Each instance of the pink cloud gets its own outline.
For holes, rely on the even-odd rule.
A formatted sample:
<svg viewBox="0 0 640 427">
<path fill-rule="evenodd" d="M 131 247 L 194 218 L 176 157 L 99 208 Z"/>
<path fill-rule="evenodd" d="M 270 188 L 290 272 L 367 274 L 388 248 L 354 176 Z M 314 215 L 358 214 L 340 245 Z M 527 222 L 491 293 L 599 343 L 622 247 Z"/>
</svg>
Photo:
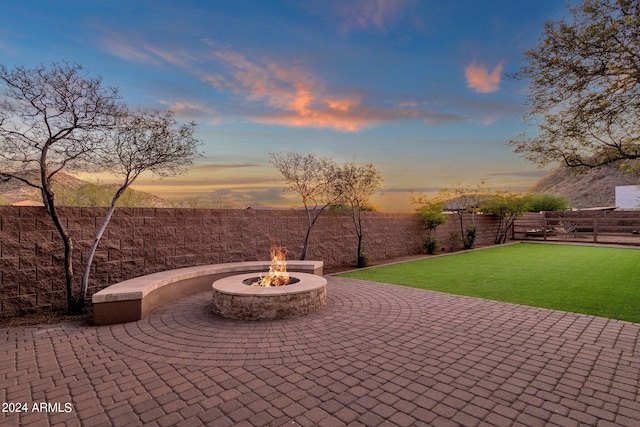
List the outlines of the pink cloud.
<svg viewBox="0 0 640 427">
<path fill-rule="evenodd" d="M 205 105 L 191 101 L 182 99 L 180 100 L 174 100 L 170 101 L 161 99 L 158 103 L 164 105 L 178 116 L 193 118 L 197 118 L 200 120 L 204 119 L 208 124 L 217 124 L 221 123 L 221 119 L 219 113 L 215 110 Z"/>
<path fill-rule="evenodd" d="M 277 111 L 271 113 L 251 115 L 253 121 L 268 124 L 276 124 L 294 127 L 305 127 L 328 128 L 350 132 L 354 132 L 371 125 L 379 120 L 379 117 L 373 117 L 362 110 L 360 97 L 354 96 L 333 97 L 314 73 L 299 67 L 283 66 L 271 60 L 253 61 L 238 53 L 229 51 L 215 51 L 214 56 L 225 63 L 229 71 L 227 75 L 202 75 L 202 80 L 221 90 L 230 90 L 244 97 L 248 101 L 261 102 Z"/>
<path fill-rule="evenodd" d="M 312 71 L 296 66 L 284 66 L 270 59 L 251 60 L 238 53 L 230 51 L 216 51 L 212 54 L 226 65 L 227 73 L 202 75 L 201 79 L 219 90 L 233 92 L 251 103 L 260 103 L 269 108 L 261 112 L 254 112 L 249 115 L 250 120 L 260 123 L 293 127 L 306 127 L 331 129 L 347 132 L 355 132 L 381 124 L 399 120 L 416 119 L 423 119 L 425 123 L 432 125 L 454 122 L 466 119 L 455 115 L 434 112 L 412 101 L 386 106 L 367 105 L 363 101 L 363 94 L 352 91 L 341 91 L 339 95 L 327 88 Z"/>
<path fill-rule="evenodd" d="M 423 119 L 426 124 L 438 124 L 461 120 L 461 117 L 438 114 L 413 101 L 383 105 L 366 104 L 362 91 L 342 88 L 338 91 L 327 87 L 321 79 L 310 69 L 294 64 L 284 64 L 269 58 L 249 58 L 242 54 L 220 46 L 209 40 L 204 40 L 209 50 L 197 54 L 155 46 L 145 41 L 103 30 L 103 46 L 112 54 L 129 61 L 156 65 L 169 64 L 187 71 L 220 92 L 229 92 L 235 95 L 235 101 L 244 100 L 247 104 L 235 110 L 241 115 L 255 122 L 295 127 L 325 128 L 346 132 L 355 132 L 388 122 L 411 119 Z M 219 112 L 210 107 L 208 103 L 179 99 L 158 101 L 182 116 L 195 117 L 202 121 L 209 117 L 218 117 L 208 120 L 213 124 L 219 123 Z M 375 2 L 379 12 L 392 4 L 383 0 Z M 376 12 L 365 12 L 375 23 Z M 205 64 L 216 72 L 206 71 Z M 218 64 L 211 64 L 212 60 Z"/>
<path fill-rule="evenodd" d="M 373 124 L 372 120 L 362 116 L 338 116 L 325 112 L 313 111 L 303 115 L 291 113 L 253 116 L 253 120 L 258 123 L 273 125 L 279 125 L 291 127 L 303 127 L 326 128 L 348 132 L 356 132 Z"/>
<path fill-rule="evenodd" d="M 465 70 L 465 74 L 468 87 L 479 93 L 490 93 L 498 90 L 501 79 L 500 73 L 502 72 L 504 61 L 501 61 L 493 70 L 490 74 L 485 64 L 471 63 Z"/>
<path fill-rule="evenodd" d="M 353 108 L 359 105 L 360 101 L 353 99 L 325 99 L 324 102 L 330 109 L 337 111 L 343 112 L 347 112 Z"/>
</svg>

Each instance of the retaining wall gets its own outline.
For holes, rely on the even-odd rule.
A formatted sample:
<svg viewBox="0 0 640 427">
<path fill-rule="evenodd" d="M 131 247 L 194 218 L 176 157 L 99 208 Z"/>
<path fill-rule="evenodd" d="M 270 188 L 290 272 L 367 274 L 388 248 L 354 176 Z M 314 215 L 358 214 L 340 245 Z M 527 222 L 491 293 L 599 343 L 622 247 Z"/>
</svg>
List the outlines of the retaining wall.
<svg viewBox="0 0 640 427">
<path fill-rule="evenodd" d="M 297 258 L 300 254 L 307 223 L 305 212 L 298 210 L 229 210 L 138 208 L 117 208 L 96 252 L 93 264 L 88 296 L 111 284 L 142 275 L 169 269 L 217 263 L 268 259 L 272 240 L 289 250 L 288 258 Z M 54 225 L 42 207 L 0 207 L 0 317 L 9 317 L 44 310 L 66 308 L 62 244 Z M 363 216 L 365 251 L 371 263 L 421 253 L 424 232 L 415 214 L 366 212 Z M 352 219 L 341 212 L 324 212 L 312 232 L 307 259 L 324 261 L 326 270 L 330 271 L 353 264 L 356 258 L 357 240 Z M 79 287 L 88 248 L 106 213 L 106 208 L 59 208 L 59 212 L 74 241 L 74 258 L 75 288 Z M 478 227 L 477 246 L 492 244 L 496 223 L 494 217 L 475 216 Z M 450 239 L 457 239 L 458 222 L 454 216 L 448 223 L 440 227 L 437 234 L 442 250 L 459 249 L 460 244 L 450 245 Z M 469 216 L 465 216 L 465 225 L 470 222 Z"/>
</svg>

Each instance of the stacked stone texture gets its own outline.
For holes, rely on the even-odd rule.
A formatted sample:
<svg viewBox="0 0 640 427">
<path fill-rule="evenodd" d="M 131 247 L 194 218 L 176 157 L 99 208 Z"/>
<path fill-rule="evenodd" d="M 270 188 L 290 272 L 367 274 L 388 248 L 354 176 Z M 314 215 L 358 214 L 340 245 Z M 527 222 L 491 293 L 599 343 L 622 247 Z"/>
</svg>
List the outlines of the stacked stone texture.
<svg viewBox="0 0 640 427">
<path fill-rule="evenodd" d="M 314 313 L 326 305 L 326 285 L 320 288 L 308 290 L 310 291 L 276 295 L 232 294 L 213 291 L 212 301 L 214 313 L 226 318 L 242 320 L 270 320 L 285 319 Z"/>
<path fill-rule="evenodd" d="M 88 296 L 111 284 L 142 275 L 175 268 L 218 263 L 268 259 L 273 241 L 289 250 L 288 258 L 295 259 L 301 252 L 307 221 L 305 212 L 300 210 L 223 210 L 144 208 L 118 208 L 115 212 L 94 257 Z M 62 243 L 52 222 L 42 207 L 0 207 L 0 317 L 9 317 L 41 310 L 64 309 L 66 305 Z M 422 253 L 423 229 L 415 214 L 366 212 L 363 216 L 364 241 L 367 258 L 373 263 Z M 324 212 L 312 232 L 307 259 L 324 261 L 326 272 L 354 264 L 356 258 L 357 238 L 351 218 L 340 212 Z M 106 213 L 106 208 L 63 208 L 58 211 L 74 242 L 74 271 L 78 288 L 89 246 Z M 495 218 L 476 215 L 475 221 L 478 228 L 477 247 L 493 243 L 496 223 Z M 452 217 L 448 223 L 440 227 L 437 234 L 443 251 L 460 245 L 451 245 L 448 239 L 456 239 L 457 221 Z M 465 225 L 471 221 L 467 215 Z"/>
</svg>

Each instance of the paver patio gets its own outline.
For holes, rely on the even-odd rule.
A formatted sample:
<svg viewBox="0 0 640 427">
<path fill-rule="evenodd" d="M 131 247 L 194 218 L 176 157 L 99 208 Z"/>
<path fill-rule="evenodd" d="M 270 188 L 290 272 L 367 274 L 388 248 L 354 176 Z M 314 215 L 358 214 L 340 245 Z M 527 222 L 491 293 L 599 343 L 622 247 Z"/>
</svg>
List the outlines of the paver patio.
<svg viewBox="0 0 640 427">
<path fill-rule="evenodd" d="M 167 426 L 283 425 L 336 426 L 344 425 L 579 426 L 640 426 L 639 380 L 640 376 L 640 324 L 335 277 L 328 277 L 328 304 L 320 311 L 309 316 L 279 321 L 252 322 L 223 319 L 211 314 L 211 294 L 204 293 L 178 300 L 153 312 L 148 319 L 123 325 L 94 327 L 70 324 L 0 329 L 0 390 L 2 403 L 27 403 L 28 413 L 1 413 L 0 425 Z M 48 413 L 33 412 L 33 404 L 49 403 Z"/>
</svg>

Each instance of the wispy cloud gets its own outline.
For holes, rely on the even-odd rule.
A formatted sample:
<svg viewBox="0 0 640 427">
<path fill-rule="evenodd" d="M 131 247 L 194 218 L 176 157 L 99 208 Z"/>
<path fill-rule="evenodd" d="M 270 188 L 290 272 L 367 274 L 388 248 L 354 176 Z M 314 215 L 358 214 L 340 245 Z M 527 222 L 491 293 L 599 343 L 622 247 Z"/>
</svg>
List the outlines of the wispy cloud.
<svg viewBox="0 0 640 427">
<path fill-rule="evenodd" d="M 237 52 L 216 50 L 212 55 L 226 65 L 228 72 L 224 74 L 202 74 L 201 79 L 219 90 L 229 90 L 241 96 L 247 101 L 264 103 L 267 107 L 272 107 L 268 111 L 252 114 L 251 119 L 259 123 L 283 125 L 293 127 L 304 127 L 327 128 L 349 132 L 355 132 L 378 124 L 395 120 L 419 117 L 420 111 L 414 108 L 385 108 L 378 106 L 364 105 L 363 95 L 354 91 L 337 95 L 325 86 L 319 77 L 309 70 L 295 66 L 285 66 L 271 59 L 251 60 Z"/>
<path fill-rule="evenodd" d="M 345 34 L 357 30 L 371 30 L 381 32 L 387 32 L 391 27 L 395 26 L 402 17 L 406 10 L 408 5 L 414 3 L 414 0 L 359 0 L 346 2 L 341 0 L 333 2 L 333 13 L 337 15 L 338 25 L 338 32 Z"/>
<path fill-rule="evenodd" d="M 443 188 L 441 187 L 389 187 L 382 190 L 381 189 L 381 193 L 385 194 L 386 193 L 428 193 L 437 192 Z"/>
<path fill-rule="evenodd" d="M 111 38 L 106 38 L 102 40 L 103 47 L 113 55 L 126 60 L 129 61 L 144 63 L 159 64 L 159 61 L 148 53 L 136 46 L 124 43 L 123 41 Z"/>
<path fill-rule="evenodd" d="M 331 128 L 337 130 L 349 132 L 356 132 L 364 128 L 368 128 L 381 123 L 391 121 L 400 117 L 392 117 L 391 112 L 382 110 L 376 111 L 375 109 L 359 108 L 352 111 L 344 111 L 328 109 L 307 109 L 303 111 L 289 111 L 277 113 L 270 113 L 252 116 L 256 122 L 267 124 L 281 125 L 293 127 L 302 127 Z"/>
<path fill-rule="evenodd" d="M 355 2 L 341 2 L 338 11 L 344 20 L 344 29 L 355 28 L 365 29 L 374 28 L 381 31 L 385 31 L 387 23 L 396 19 L 404 2 L 393 0 L 364 0 Z"/>
<path fill-rule="evenodd" d="M 231 169 L 237 169 L 257 167 L 262 166 L 258 164 L 252 163 L 242 163 L 238 164 L 206 164 L 194 166 L 191 167 L 190 170 L 195 173 L 211 173 L 230 170 Z"/>
<path fill-rule="evenodd" d="M 106 29 L 101 29 L 103 35 L 103 46 L 112 54 L 128 61 L 154 65 L 170 64 L 183 70 L 220 92 L 233 93 L 236 114 L 258 123 L 292 127 L 330 129 L 345 132 L 356 132 L 385 123 L 402 120 L 420 120 L 429 125 L 441 124 L 467 120 L 459 116 L 432 110 L 426 103 L 412 101 L 389 103 L 383 100 L 371 100 L 363 90 L 328 87 L 316 73 L 300 64 L 283 63 L 268 57 L 251 58 L 208 39 L 203 40 L 204 50 L 194 53 L 157 46 L 133 36 L 127 37 Z M 179 115 L 207 120 L 211 124 L 219 124 L 222 113 L 210 107 L 209 102 L 180 98 L 158 100 Z M 390 3 L 382 0 L 375 2 L 378 12 L 393 7 Z M 369 11 L 372 22 L 383 22 L 374 20 L 375 12 Z"/>
<path fill-rule="evenodd" d="M 187 67 L 195 58 L 183 49 L 163 49 L 146 41 L 136 34 L 122 34 L 100 26 L 98 29 L 102 34 L 101 42 L 105 50 L 115 56 L 128 61 L 156 65 L 164 63 L 169 63 L 179 67 Z"/>
<path fill-rule="evenodd" d="M 208 124 L 215 125 L 221 123 L 221 118 L 219 113 L 215 110 L 203 104 L 187 100 L 182 99 L 178 100 L 174 100 L 170 101 L 166 100 L 159 100 L 160 104 L 164 105 L 178 116 L 193 118 L 204 119 Z"/>
<path fill-rule="evenodd" d="M 511 177 L 537 178 L 543 177 L 548 174 L 548 170 L 529 170 L 525 171 L 519 171 L 501 172 L 491 173 L 486 176 L 496 176 L 500 177 L 504 176 Z"/>
<path fill-rule="evenodd" d="M 502 61 L 490 72 L 485 64 L 475 62 L 466 67 L 465 72 L 468 87 L 479 93 L 490 93 L 499 90 L 499 84 L 501 81 L 501 77 L 500 73 L 502 72 L 504 61 Z"/>
</svg>

